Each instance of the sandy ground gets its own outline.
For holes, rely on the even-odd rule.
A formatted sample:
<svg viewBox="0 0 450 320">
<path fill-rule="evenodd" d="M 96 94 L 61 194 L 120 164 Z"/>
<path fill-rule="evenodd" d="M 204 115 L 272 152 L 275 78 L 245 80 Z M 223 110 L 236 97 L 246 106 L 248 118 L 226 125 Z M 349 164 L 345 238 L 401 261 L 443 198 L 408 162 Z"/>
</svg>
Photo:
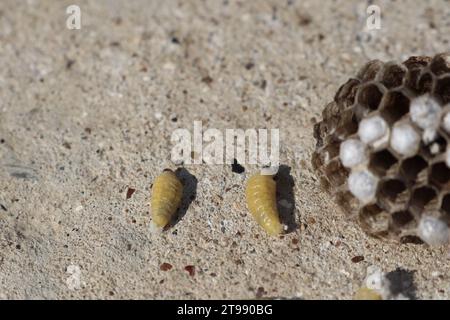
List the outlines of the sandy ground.
<svg viewBox="0 0 450 320">
<path fill-rule="evenodd" d="M 431 249 L 424 246 L 390 244 L 367 237 L 355 223 L 348 221 L 319 186 L 309 160 L 315 144 L 312 135 L 313 122 L 341 84 L 369 59 L 402 60 L 413 54 L 432 54 L 448 50 L 450 37 L 450 3 L 446 1 L 373 1 L 382 8 L 382 29 L 366 32 L 365 1 L 136 1 L 29 1 L 1 0 L 0 5 L 0 298 L 244 298 L 275 297 L 317 299 L 350 299 L 362 282 L 368 266 L 380 266 L 407 296 L 423 299 L 450 299 L 450 269 L 446 249 Z M 194 121 L 203 121 L 203 128 L 281 128 L 281 159 L 295 184 L 288 202 L 294 204 L 295 229 L 282 238 L 269 238 L 248 215 L 244 200 L 244 181 L 257 167 L 245 164 L 245 173 L 234 173 L 229 165 L 188 165 L 185 173 L 190 195 L 178 223 L 161 235 L 150 233 L 149 197 L 152 180 L 166 167 L 176 168 L 170 160 L 171 134 L 177 127 L 192 130 Z M 67 30 L 65 8 L 78 3 L 82 12 L 82 30 Z"/>
</svg>

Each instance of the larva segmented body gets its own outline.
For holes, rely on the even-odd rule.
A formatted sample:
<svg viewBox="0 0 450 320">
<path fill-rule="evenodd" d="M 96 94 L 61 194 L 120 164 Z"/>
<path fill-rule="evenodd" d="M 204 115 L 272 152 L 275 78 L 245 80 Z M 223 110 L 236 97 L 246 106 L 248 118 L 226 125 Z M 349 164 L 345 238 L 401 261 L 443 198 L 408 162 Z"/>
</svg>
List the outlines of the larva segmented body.
<svg viewBox="0 0 450 320">
<path fill-rule="evenodd" d="M 381 295 L 379 293 L 372 289 L 366 287 L 362 287 L 360 288 L 359 288 L 354 297 L 354 300 L 383 300 Z"/>
<path fill-rule="evenodd" d="M 183 185 L 173 171 L 167 169 L 155 179 L 152 190 L 151 207 L 151 211 L 153 222 L 157 227 L 164 228 L 171 220 L 181 203 L 183 191 Z"/>
<path fill-rule="evenodd" d="M 276 183 L 271 175 L 254 174 L 248 181 L 246 191 L 247 206 L 251 214 L 261 227 L 270 235 L 277 235 L 283 233 L 283 226 L 280 220 L 276 200 Z"/>
</svg>

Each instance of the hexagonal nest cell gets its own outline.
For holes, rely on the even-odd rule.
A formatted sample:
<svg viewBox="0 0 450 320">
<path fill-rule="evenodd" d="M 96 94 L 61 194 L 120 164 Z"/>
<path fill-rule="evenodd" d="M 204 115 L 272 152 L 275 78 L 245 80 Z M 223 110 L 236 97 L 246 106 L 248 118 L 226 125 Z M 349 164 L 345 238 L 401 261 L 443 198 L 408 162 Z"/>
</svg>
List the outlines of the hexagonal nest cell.
<svg viewBox="0 0 450 320">
<path fill-rule="evenodd" d="M 417 243 L 420 235 L 417 229 L 423 216 L 431 216 L 449 225 L 450 218 L 450 133 L 450 51 L 433 57 L 421 56 L 411 57 L 402 63 L 371 61 L 364 65 L 358 73 L 339 88 L 333 100 L 324 109 L 321 121 L 315 124 L 316 149 L 311 160 L 322 184 L 348 216 L 353 217 L 367 234 L 380 238 L 396 240 L 400 243 L 410 242 Z M 353 143 L 341 144 L 351 139 Z M 341 161 L 350 158 L 350 162 Z"/>
</svg>

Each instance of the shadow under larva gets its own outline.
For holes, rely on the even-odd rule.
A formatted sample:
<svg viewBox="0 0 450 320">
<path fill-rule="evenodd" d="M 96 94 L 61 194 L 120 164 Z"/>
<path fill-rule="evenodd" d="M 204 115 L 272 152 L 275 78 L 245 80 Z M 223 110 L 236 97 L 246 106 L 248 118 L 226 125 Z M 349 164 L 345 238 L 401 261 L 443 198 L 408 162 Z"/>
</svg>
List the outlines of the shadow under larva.
<svg viewBox="0 0 450 320">
<path fill-rule="evenodd" d="M 180 206 L 179 207 L 173 218 L 169 223 L 164 229 L 169 229 L 175 226 L 185 215 L 191 203 L 195 200 L 197 192 L 197 186 L 198 182 L 197 178 L 186 169 L 184 168 L 178 168 L 175 170 L 175 174 L 182 183 L 183 185 L 183 192 Z"/>
<path fill-rule="evenodd" d="M 286 225 L 287 229 L 284 233 L 290 233 L 294 231 L 298 228 L 295 218 L 295 198 L 294 189 L 295 183 L 293 178 L 290 173 L 291 167 L 284 165 L 280 165 L 277 173 L 274 178 L 276 182 L 276 187 L 277 207 L 282 223 Z"/>
</svg>

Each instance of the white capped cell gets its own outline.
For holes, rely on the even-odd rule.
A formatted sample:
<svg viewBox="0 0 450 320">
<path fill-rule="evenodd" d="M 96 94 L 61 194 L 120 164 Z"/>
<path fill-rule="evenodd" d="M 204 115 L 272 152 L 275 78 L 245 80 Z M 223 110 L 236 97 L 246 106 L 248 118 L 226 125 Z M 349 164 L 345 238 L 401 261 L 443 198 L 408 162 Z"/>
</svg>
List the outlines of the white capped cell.
<svg viewBox="0 0 450 320">
<path fill-rule="evenodd" d="M 388 126 L 385 120 L 380 116 L 372 116 L 374 117 L 367 118 L 362 120 L 359 125 L 358 134 L 362 142 L 367 144 L 371 144 L 385 137 L 388 133 Z"/>
<path fill-rule="evenodd" d="M 441 113 L 441 107 L 439 103 L 432 97 L 428 94 L 426 94 L 416 98 L 411 101 L 410 110 L 410 115 L 413 122 L 417 124 L 420 128 L 424 129 L 431 128 L 437 128 L 439 125 Z"/>
<path fill-rule="evenodd" d="M 408 123 L 400 123 L 402 124 L 397 124 L 393 126 L 390 144 L 393 150 L 400 154 L 404 156 L 410 156 L 415 154 L 418 150 L 420 142 L 420 137 L 416 130 Z"/>
<path fill-rule="evenodd" d="M 354 167 L 363 163 L 368 160 L 367 159 L 366 146 L 360 141 L 356 139 L 349 139 L 341 143 L 339 156 L 342 163 L 344 167 L 350 168 Z"/>
<path fill-rule="evenodd" d="M 378 183 L 378 178 L 373 175 L 370 171 L 366 170 L 362 170 L 360 171 L 352 171 L 348 179 L 348 187 L 351 193 L 362 202 L 365 203 L 370 202 L 374 198 L 376 191 Z"/>
<path fill-rule="evenodd" d="M 444 116 L 442 120 L 442 126 L 447 133 L 450 133 L 450 112 L 447 112 Z"/>
<path fill-rule="evenodd" d="M 421 219 L 418 226 L 417 232 L 419 237 L 426 243 L 432 246 L 440 246 L 448 244 L 449 240 L 449 229 L 446 223 L 440 219 L 435 217 L 423 215 Z"/>
</svg>

